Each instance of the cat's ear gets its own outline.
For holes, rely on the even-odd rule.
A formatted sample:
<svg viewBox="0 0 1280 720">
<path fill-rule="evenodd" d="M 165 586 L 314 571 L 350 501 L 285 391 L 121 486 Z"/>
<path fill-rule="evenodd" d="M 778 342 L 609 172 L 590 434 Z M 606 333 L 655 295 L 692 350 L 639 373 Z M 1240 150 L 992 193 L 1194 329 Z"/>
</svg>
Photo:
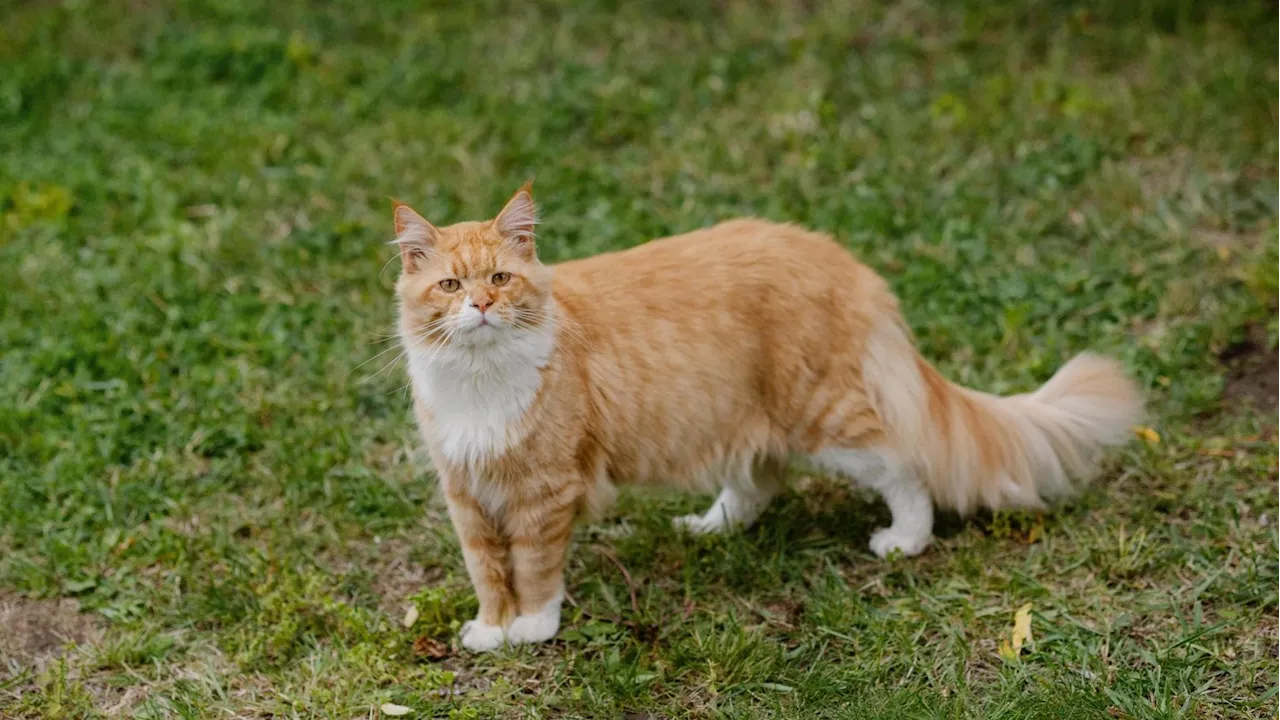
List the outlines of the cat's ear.
<svg viewBox="0 0 1280 720">
<path fill-rule="evenodd" d="M 528 180 L 509 200 L 493 222 L 494 226 L 502 237 L 513 244 L 529 257 L 533 257 L 534 253 L 535 227 L 537 223 L 536 210 L 532 194 L 532 180 Z"/>
<path fill-rule="evenodd" d="M 392 199 L 394 207 L 394 221 L 396 237 L 392 242 L 400 247 L 404 272 L 415 272 L 421 262 L 434 248 L 439 238 L 439 231 L 429 222 L 407 205 Z"/>
</svg>

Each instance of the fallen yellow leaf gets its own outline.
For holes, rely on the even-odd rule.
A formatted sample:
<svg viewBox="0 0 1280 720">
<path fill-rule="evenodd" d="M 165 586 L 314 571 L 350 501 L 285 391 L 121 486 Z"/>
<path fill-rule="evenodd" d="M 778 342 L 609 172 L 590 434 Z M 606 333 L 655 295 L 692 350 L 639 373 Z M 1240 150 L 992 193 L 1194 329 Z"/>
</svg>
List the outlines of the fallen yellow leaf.
<svg viewBox="0 0 1280 720">
<path fill-rule="evenodd" d="M 403 716 L 413 711 L 408 707 L 391 703 L 385 703 L 380 706 L 381 713 L 390 716 Z"/>
<path fill-rule="evenodd" d="M 1036 522 L 1027 533 L 1026 540 L 1026 544 L 1034 544 L 1044 535 L 1044 526 L 1042 520 L 1038 519 Z"/>
<path fill-rule="evenodd" d="M 1028 603 L 1019 608 L 1015 614 L 1015 620 L 1011 638 L 1012 649 L 1016 652 L 1020 652 L 1023 646 L 1032 640 L 1031 625 L 1031 614 L 1032 604 Z"/>
<path fill-rule="evenodd" d="M 415 623 L 419 616 L 419 612 L 416 605 L 410 605 L 403 619 L 403 626 L 406 628 L 411 628 Z"/>
<path fill-rule="evenodd" d="M 1018 660 L 1023 647 L 1032 640 L 1031 633 L 1031 614 L 1032 604 L 1027 603 L 1016 610 L 1013 627 L 1008 637 L 1003 637 L 999 640 L 997 653 L 1004 659 L 1012 662 Z"/>
<path fill-rule="evenodd" d="M 1156 431 L 1149 427 L 1143 426 L 1135 426 L 1132 431 L 1139 437 L 1152 444 L 1158 444 L 1161 440 L 1160 436 Z"/>
<path fill-rule="evenodd" d="M 999 643 L 998 654 L 1003 658 L 1009 661 L 1013 661 L 1017 660 L 1018 656 L 1012 649 L 1008 639 L 1001 639 Z"/>
</svg>

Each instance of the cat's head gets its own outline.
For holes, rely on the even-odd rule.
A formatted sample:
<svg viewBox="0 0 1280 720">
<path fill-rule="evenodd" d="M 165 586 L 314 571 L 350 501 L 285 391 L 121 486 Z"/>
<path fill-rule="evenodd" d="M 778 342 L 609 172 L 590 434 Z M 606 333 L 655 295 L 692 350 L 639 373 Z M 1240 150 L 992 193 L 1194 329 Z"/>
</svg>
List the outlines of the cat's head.
<svg viewBox="0 0 1280 720">
<path fill-rule="evenodd" d="M 493 220 L 459 223 L 443 227 L 436 227 L 406 205 L 396 203 L 394 211 L 396 240 L 401 252 L 402 272 L 397 284 L 401 315 L 401 333 L 406 344 L 421 347 L 457 346 L 474 347 L 499 344 L 514 336 L 537 331 L 546 325 L 551 297 L 550 269 L 538 262 L 535 245 L 536 214 L 530 183 L 525 183 Z"/>
</svg>

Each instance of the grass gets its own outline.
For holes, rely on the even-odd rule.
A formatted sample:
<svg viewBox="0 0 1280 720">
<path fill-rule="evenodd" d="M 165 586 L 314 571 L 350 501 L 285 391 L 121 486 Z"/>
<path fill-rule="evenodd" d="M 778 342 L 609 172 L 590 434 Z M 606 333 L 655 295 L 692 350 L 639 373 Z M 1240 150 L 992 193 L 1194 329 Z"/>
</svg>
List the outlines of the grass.
<svg viewBox="0 0 1280 720">
<path fill-rule="evenodd" d="M 376 717 L 386 701 L 412 708 L 412 717 L 1276 717 L 1277 662 L 1277 68 L 1274 3 L 1132 2 L 565 3 L 252 3 L 6 2 L 0 10 L 0 523 L 0 717 Z M 457 655 L 448 643 L 474 607 L 456 543 L 416 447 L 401 367 L 383 367 L 393 312 L 389 195 L 442 222 L 488 216 L 530 175 L 544 209 L 543 256 L 581 257 L 748 213 L 830 231 L 892 281 L 925 352 L 954 380 L 998 393 L 1030 389 L 1073 353 L 1091 348 L 1120 356 L 1149 390 L 1153 432 L 1131 444 L 1080 502 L 1054 513 L 943 518 L 936 547 L 919 559 L 877 562 L 865 548 L 869 532 L 888 517 L 879 502 L 823 478 L 805 478 L 746 535 L 697 541 L 673 536 L 667 519 L 709 501 L 676 493 L 624 496 L 613 519 L 580 529 L 568 576 L 571 599 L 557 643 L 490 656 Z M 1031 604 L 1032 640 L 1015 658 L 997 652 L 1020 606 Z"/>
</svg>

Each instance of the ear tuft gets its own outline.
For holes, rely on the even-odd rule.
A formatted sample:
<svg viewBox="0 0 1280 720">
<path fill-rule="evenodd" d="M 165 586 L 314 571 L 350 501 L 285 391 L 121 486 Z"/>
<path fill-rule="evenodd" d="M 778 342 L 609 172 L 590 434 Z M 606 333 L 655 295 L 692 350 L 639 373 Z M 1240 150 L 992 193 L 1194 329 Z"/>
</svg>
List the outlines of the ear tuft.
<svg viewBox="0 0 1280 720">
<path fill-rule="evenodd" d="M 524 242 L 532 242 L 535 237 L 534 231 L 537 223 L 536 210 L 532 194 L 532 179 L 523 185 L 510 199 L 494 221 L 494 226 L 504 238 Z"/>
<path fill-rule="evenodd" d="M 394 209 L 393 213 L 396 236 L 392 243 L 400 247 L 404 272 L 415 272 L 419 261 L 432 251 L 439 238 L 439 231 L 409 206 L 392 199 Z"/>
</svg>

